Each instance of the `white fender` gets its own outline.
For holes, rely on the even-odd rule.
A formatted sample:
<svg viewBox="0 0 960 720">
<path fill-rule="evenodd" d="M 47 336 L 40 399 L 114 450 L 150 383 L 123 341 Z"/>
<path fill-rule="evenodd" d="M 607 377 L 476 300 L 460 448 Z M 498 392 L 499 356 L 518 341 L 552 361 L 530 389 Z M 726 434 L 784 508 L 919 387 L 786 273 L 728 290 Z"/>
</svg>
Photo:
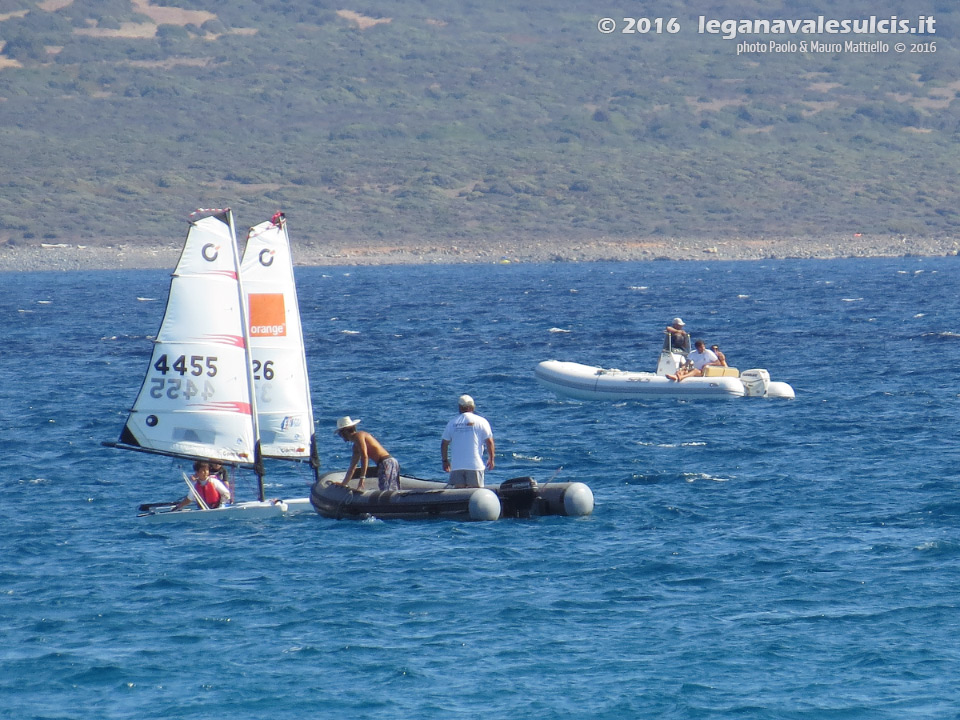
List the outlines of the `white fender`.
<svg viewBox="0 0 960 720">
<path fill-rule="evenodd" d="M 480 488 L 471 495 L 469 502 L 469 514 L 471 519 L 481 521 L 493 521 L 499 519 L 501 512 L 501 507 L 499 499 L 495 493 L 491 490 L 486 488 Z"/>
<path fill-rule="evenodd" d="M 768 386 L 765 397 L 770 398 L 782 398 L 791 399 L 795 398 L 795 393 L 793 388 L 788 383 L 780 381 L 771 381 Z"/>
<path fill-rule="evenodd" d="M 567 488 L 563 498 L 564 509 L 567 516 L 583 516 L 590 515 L 594 508 L 594 497 L 592 491 L 586 484 L 578 482 L 572 482 Z"/>
</svg>

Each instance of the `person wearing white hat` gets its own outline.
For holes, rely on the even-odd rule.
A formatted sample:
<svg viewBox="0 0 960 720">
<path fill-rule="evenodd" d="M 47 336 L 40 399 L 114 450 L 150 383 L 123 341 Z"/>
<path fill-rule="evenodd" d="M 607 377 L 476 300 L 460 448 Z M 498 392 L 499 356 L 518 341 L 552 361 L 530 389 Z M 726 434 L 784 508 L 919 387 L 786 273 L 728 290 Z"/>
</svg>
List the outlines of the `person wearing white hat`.
<svg viewBox="0 0 960 720">
<path fill-rule="evenodd" d="M 680 317 L 673 318 L 672 325 L 666 327 L 665 332 L 666 336 L 664 344 L 664 350 L 686 354 L 690 352 L 690 334 L 683 329 L 685 324 Z"/>
<path fill-rule="evenodd" d="M 399 464 L 370 433 L 356 429 L 361 419 L 351 419 L 349 415 L 338 419 L 336 432 L 344 441 L 353 443 L 353 451 L 350 464 L 341 483 L 347 486 L 359 464 L 361 470 L 358 489 L 362 491 L 370 459 L 377 465 L 379 490 L 399 490 Z"/>
<path fill-rule="evenodd" d="M 468 395 L 462 395 L 458 400 L 459 414 L 449 421 L 442 436 L 441 446 L 442 466 L 444 471 L 449 473 L 449 484 L 456 487 L 484 487 L 484 469 L 491 470 L 495 467 L 495 445 L 492 430 L 488 421 L 476 413 L 474 399 Z M 483 458 L 484 449 L 487 453 L 486 463 Z"/>
</svg>

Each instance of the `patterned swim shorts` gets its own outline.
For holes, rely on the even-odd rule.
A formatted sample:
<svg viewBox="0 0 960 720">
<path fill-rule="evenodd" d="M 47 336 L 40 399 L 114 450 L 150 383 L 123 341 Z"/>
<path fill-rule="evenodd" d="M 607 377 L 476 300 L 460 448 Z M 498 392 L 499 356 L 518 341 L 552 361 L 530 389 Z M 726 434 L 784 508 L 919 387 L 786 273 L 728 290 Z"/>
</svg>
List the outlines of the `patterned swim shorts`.
<svg viewBox="0 0 960 720">
<path fill-rule="evenodd" d="M 400 490 L 399 477 L 400 468 L 398 461 L 390 455 L 378 464 L 378 483 L 380 491 L 391 490 Z"/>
</svg>

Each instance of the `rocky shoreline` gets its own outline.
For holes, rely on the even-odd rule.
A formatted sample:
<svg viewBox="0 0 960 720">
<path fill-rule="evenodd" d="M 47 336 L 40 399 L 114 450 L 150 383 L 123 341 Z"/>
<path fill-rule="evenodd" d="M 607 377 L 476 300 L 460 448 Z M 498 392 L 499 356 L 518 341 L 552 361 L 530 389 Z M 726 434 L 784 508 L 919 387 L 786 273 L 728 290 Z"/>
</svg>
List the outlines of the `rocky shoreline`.
<svg viewBox="0 0 960 720">
<path fill-rule="evenodd" d="M 499 241 L 476 247 L 400 244 L 388 246 L 365 242 L 350 244 L 324 244 L 308 241 L 293 244 L 296 265 L 317 266 L 403 265 L 519 262 L 523 263 L 667 260 L 752 260 L 793 258 L 818 259 L 857 257 L 956 256 L 960 250 L 960 237 L 914 238 L 895 236 L 838 235 L 814 237 L 701 239 L 649 238 L 631 240 L 599 238 L 587 241 L 559 240 Z M 18 272 L 174 268 L 181 246 L 132 241 L 105 245 L 87 245 L 82 243 L 0 244 L 0 272 Z"/>
</svg>

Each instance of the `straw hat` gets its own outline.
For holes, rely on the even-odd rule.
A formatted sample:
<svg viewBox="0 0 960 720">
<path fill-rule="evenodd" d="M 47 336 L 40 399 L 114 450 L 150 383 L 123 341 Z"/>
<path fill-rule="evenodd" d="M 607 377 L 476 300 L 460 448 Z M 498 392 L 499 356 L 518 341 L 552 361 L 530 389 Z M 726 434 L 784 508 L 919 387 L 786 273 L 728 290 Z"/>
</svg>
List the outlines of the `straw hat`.
<svg viewBox="0 0 960 720">
<path fill-rule="evenodd" d="M 338 419 L 337 422 L 336 432 L 338 433 L 343 430 L 353 428 L 357 426 L 361 421 L 360 419 L 353 420 L 349 416 L 345 416 Z"/>
</svg>

